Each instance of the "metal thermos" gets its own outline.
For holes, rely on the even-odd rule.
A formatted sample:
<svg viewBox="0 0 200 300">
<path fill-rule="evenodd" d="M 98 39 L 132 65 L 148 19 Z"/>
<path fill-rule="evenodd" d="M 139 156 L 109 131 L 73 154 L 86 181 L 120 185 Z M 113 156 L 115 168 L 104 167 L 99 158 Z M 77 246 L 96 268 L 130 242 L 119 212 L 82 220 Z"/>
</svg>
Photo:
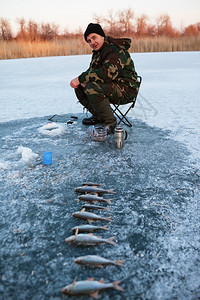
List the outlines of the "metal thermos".
<svg viewBox="0 0 200 300">
<path fill-rule="evenodd" d="M 127 138 L 127 132 L 121 127 L 117 126 L 115 129 L 115 133 L 114 131 L 116 146 L 119 149 L 123 148 L 122 147 L 125 139 L 126 140 Z"/>
</svg>

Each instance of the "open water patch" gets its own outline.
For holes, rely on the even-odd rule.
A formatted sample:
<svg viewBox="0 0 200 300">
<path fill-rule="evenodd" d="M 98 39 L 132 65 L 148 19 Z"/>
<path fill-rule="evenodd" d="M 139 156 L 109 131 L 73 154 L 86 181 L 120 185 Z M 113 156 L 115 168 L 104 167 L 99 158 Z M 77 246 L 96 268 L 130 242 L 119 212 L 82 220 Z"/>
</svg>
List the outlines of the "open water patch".
<svg viewBox="0 0 200 300">
<path fill-rule="evenodd" d="M 99 299 L 131 299 L 198 299 L 200 295 L 199 230 L 199 171 L 189 161 L 190 154 L 184 145 L 170 138 L 170 131 L 165 131 L 136 120 L 132 128 L 128 130 L 128 138 L 121 150 L 116 149 L 113 136 L 109 136 L 105 142 L 93 142 L 87 133 L 87 128 L 81 124 L 82 114 L 73 124 L 59 123 L 57 134 L 44 133 L 41 129 L 51 129 L 47 117 L 1 123 L 0 154 L 0 203 L 1 207 L 0 216 L 1 241 L 0 254 L 1 259 L 0 298 L 5 299 L 72 299 L 61 294 L 61 288 L 77 279 L 82 280 L 93 277 L 98 281 L 101 277 L 106 281 L 112 282 L 120 279 L 124 292 L 110 290 L 99 292 Z M 84 202 L 78 202 L 74 189 L 85 181 L 99 182 L 107 189 L 114 189 L 117 193 L 110 196 L 106 194 L 105 198 L 112 198 L 112 205 L 106 204 L 110 210 L 97 213 L 113 218 L 108 226 L 109 230 L 97 233 L 106 239 L 114 235 L 117 245 L 75 246 L 66 244 L 64 240 L 72 234 L 71 230 L 74 226 L 87 223 L 72 217 L 72 213 L 81 209 Z M 115 260 L 124 260 L 124 267 L 109 266 L 102 268 L 92 268 L 75 265 L 74 258 L 88 254 L 100 255 Z M 42 156 L 45 151 L 52 151 L 52 166 L 43 166 Z M 29 159 L 23 159 L 23 150 L 27 154 Z M 108 222 L 97 222 L 98 225 L 106 225 Z M 82 295 L 79 299 L 87 299 Z"/>
</svg>

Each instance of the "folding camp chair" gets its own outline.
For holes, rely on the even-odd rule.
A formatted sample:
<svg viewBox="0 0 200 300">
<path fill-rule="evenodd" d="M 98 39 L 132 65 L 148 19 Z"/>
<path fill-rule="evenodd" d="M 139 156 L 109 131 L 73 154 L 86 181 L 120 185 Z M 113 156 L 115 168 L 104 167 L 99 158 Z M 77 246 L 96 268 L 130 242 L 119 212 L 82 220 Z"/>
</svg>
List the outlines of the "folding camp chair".
<svg viewBox="0 0 200 300">
<path fill-rule="evenodd" d="M 124 113 L 118 108 L 122 105 L 124 104 L 114 104 L 112 103 L 111 107 L 113 112 L 119 120 L 118 122 L 118 126 L 121 122 L 123 123 L 129 127 L 132 127 L 132 125 L 129 120 L 128 120 L 126 116 L 127 116 L 128 112 L 134 107 L 137 97 L 138 93 L 137 94 L 134 98 L 130 103 L 126 103 L 129 104 L 131 104 L 126 112 Z M 139 83 L 139 89 L 142 81 L 142 77 L 140 76 L 138 76 L 137 79 Z"/>
</svg>

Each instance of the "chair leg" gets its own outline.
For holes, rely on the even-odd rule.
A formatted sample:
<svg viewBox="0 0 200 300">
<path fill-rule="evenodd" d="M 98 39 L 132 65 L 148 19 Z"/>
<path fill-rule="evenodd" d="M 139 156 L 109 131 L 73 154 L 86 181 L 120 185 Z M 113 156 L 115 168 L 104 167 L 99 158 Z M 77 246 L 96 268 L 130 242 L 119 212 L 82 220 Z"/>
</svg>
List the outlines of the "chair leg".
<svg viewBox="0 0 200 300">
<path fill-rule="evenodd" d="M 128 120 L 126 116 L 130 110 L 133 106 L 133 105 L 130 106 L 128 110 L 127 110 L 125 114 L 124 114 L 120 111 L 118 107 L 120 106 L 118 105 L 114 105 L 113 103 L 114 109 L 112 108 L 114 114 L 117 116 L 119 120 L 118 125 L 122 122 L 124 124 L 129 127 L 132 127 L 132 125 L 129 120 Z"/>
</svg>

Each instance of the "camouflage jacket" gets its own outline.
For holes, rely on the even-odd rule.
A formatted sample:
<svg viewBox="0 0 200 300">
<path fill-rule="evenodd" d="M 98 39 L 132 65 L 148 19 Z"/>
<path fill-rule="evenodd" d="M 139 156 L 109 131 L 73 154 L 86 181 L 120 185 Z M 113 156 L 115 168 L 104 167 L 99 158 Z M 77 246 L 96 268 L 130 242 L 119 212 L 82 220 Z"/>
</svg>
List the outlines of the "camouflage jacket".
<svg viewBox="0 0 200 300">
<path fill-rule="evenodd" d="M 87 71 L 83 72 L 79 77 L 79 81 L 82 83 L 95 82 L 107 83 L 106 84 L 113 82 L 122 83 L 130 87 L 137 88 L 139 84 L 137 80 L 137 73 L 136 73 L 133 61 L 130 56 L 129 52 L 127 50 L 130 48 L 131 40 L 127 38 L 118 38 L 106 37 L 103 45 L 99 51 L 93 50 L 92 60 L 91 61 L 90 66 Z"/>
</svg>

